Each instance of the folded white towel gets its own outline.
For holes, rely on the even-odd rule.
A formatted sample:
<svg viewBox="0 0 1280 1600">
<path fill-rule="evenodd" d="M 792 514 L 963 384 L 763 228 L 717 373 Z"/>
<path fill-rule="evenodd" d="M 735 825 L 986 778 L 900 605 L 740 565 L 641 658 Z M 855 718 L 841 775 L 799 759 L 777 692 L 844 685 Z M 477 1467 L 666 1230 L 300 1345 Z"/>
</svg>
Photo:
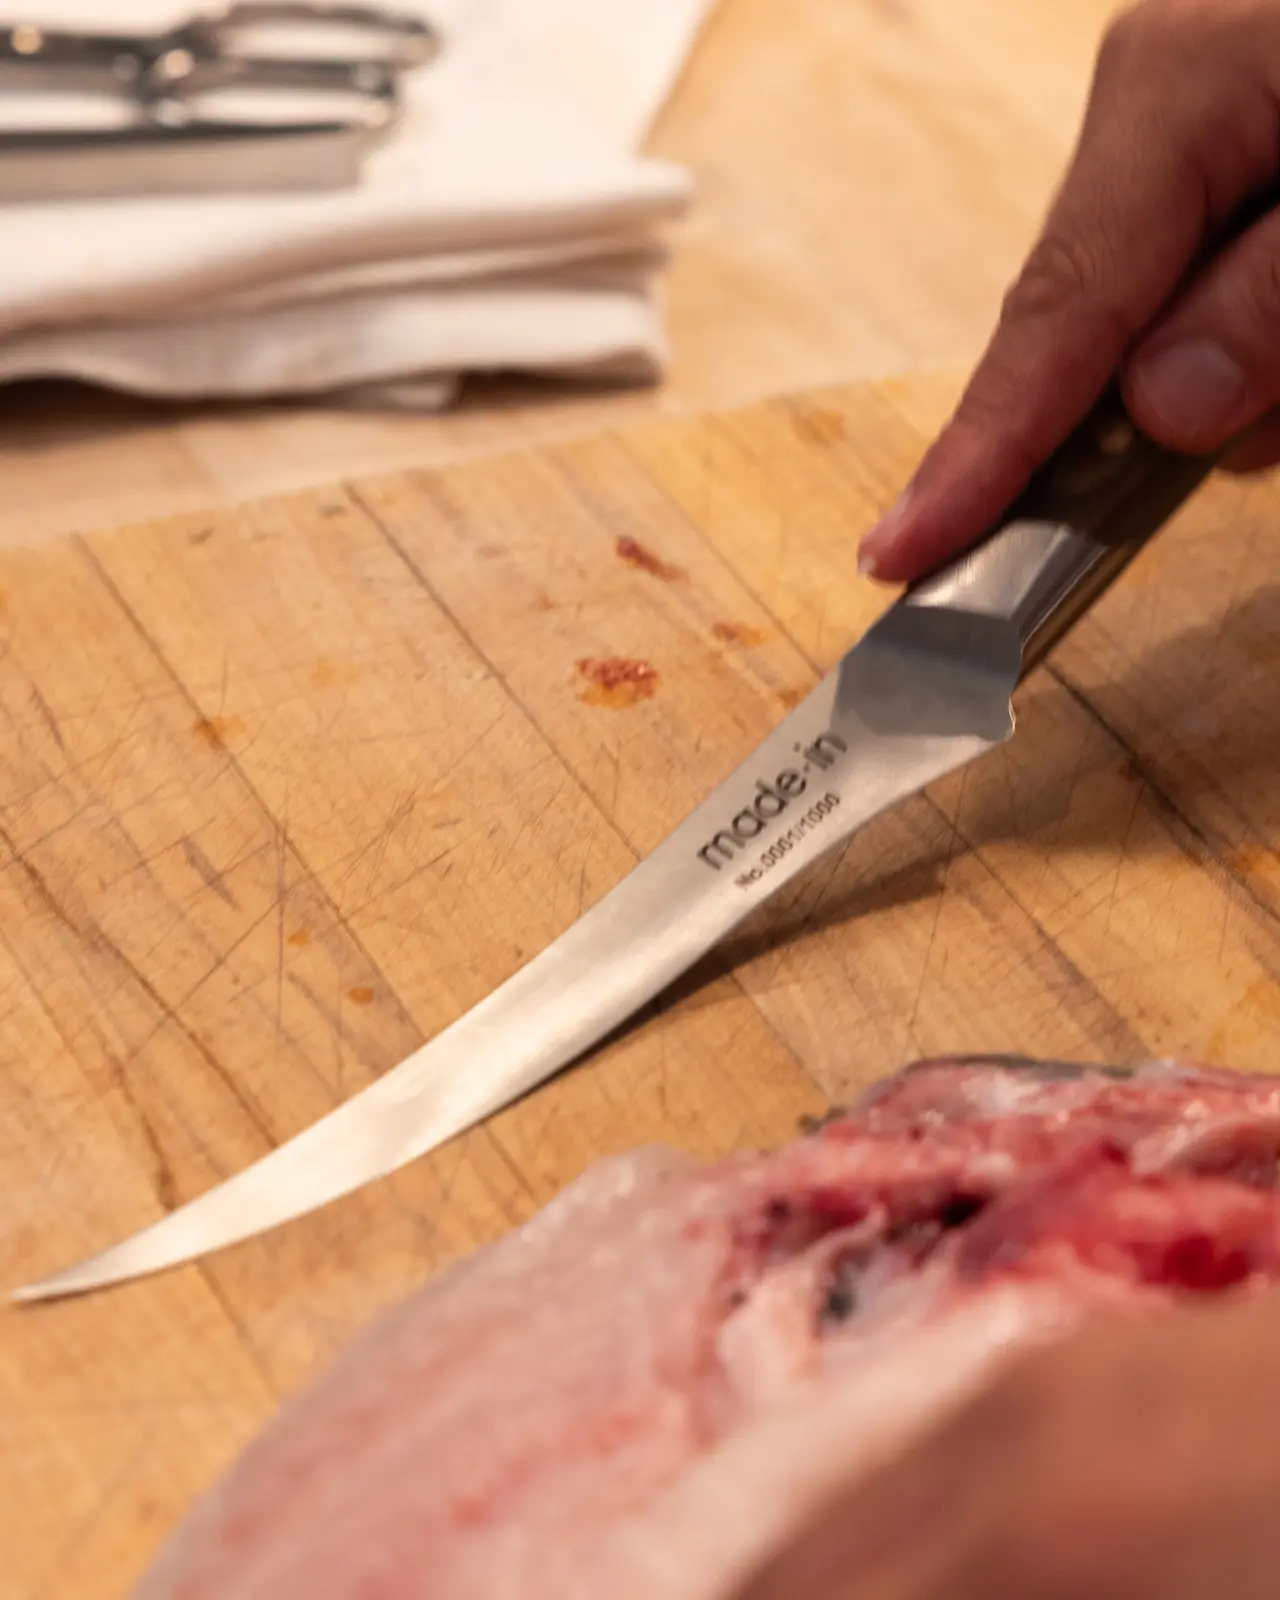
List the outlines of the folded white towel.
<svg viewBox="0 0 1280 1600">
<path fill-rule="evenodd" d="M 321 194 L 126 199 L 0 206 L 0 380 L 60 374 L 154 396 L 213 397 L 327 393 L 417 406 L 446 404 L 462 373 L 501 370 L 653 376 L 666 355 L 655 284 L 664 261 L 663 227 L 687 205 L 690 184 L 683 170 L 634 154 L 679 71 L 712 0 L 411 0 L 445 35 L 438 60 L 406 78 L 404 119 L 369 159 L 357 189 Z M 124 29 L 156 26 L 187 9 L 168 0 L 118 0 L 95 15 L 90 1 L 39 0 L 24 7 L 24 21 Z"/>
</svg>

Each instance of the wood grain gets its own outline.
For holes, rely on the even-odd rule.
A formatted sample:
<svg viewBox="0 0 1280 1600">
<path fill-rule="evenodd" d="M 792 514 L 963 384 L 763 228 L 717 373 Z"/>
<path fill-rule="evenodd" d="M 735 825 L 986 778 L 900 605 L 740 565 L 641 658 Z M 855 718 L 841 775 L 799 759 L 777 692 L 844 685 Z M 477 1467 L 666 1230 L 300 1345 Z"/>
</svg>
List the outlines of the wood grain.
<svg viewBox="0 0 1280 1600">
<path fill-rule="evenodd" d="M 120 1236 L 287 1138 L 468 1008 L 597 900 L 754 746 L 887 602 L 851 571 L 857 534 L 894 494 L 960 381 L 893 380 L 690 419 L 666 419 L 530 451 L 0 555 L 0 1285 L 14 1285 Z M 1021 694 L 1013 744 L 890 813 L 792 887 L 600 1056 L 408 1170 L 301 1222 L 180 1271 L 76 1302 L 0 1314 L 0 1600 L 118 1600 L 181 1512 L 275 1408 L 381 1306 L 533 1211 L 599 1154 L 660 1138 L 707 1156 L 789 1137 L 799 1119 L 921 1053 L 995 1049 L 1121 1061 L 1170 1052 L 1272 1068 L 1280 997 L 1280 807 L 1274 717 L 1277 489 L 1221 483 L 1190 505 Z M 619 685 L 591 662 L 635 666 Z"/>
<path fill-rule="evenodd" d="M 458 411 L 440 418 L 341 411 L 300 405 L 233 408 L 149 407 L 63 390 L 24 388 L 0 400 L 0 546 L 375 473 L 441 463 L 585 433 L 638 414 L 740 404 L 772 394 L 968 359 L 986 339 L 1001 295 L 1035 230 L 1075 135 L 1096 45 L 1116 0 L 789 0 L 722 0 L 649 146 L 689 166 L 697 186 L 696 210 L 676 238 L 677 255 L 664 300 L 674 359 L 666 382 L 656 391 L 618 394 L 496 382 L 477 384 Z"/>
</svg>

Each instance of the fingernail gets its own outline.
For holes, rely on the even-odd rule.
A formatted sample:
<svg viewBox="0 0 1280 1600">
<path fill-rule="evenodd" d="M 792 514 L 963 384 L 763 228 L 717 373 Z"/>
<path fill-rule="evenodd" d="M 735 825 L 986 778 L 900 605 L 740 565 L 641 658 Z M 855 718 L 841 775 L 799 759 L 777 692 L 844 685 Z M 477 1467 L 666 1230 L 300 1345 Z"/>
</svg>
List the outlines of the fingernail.
<svg viewBox="0 0 1280 1600">
<path fill-rule="evenodd" d="M 912 491 L 910 484 L 896 502 L 864 537 L 859 547 L 857 568 L 858 574 L 875 579 L 879 576 L 879 566 L 896 541 L 906 520 L 906 515 Z"/>
<path fill-rule="evenodd" d="M 1174 442 L 1189 448 L 1216 443 L 1230 434 L 1241 417 L 1248 398 L 1248 377 L 1237 361 L 1219 345 L 1206 339 L 1173 344 L 1138 359 L 1131 379 L 1137 397 Z"/>
</svg>

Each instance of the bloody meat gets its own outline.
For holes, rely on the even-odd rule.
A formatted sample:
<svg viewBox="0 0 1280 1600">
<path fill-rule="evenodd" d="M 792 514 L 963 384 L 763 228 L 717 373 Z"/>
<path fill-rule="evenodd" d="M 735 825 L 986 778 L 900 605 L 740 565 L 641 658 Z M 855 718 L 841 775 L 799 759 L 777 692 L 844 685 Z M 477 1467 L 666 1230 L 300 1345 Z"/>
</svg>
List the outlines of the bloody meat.
<svg viewBox="0 0 1280 1600">
<path fill-rule="evenodd" d="M 1280 1250 L 1280 1080 L 1160 1062 L 1126 1073 L 985 1059 L 923 1063 L 874 1088 L 858 1105 L 774 1153 L 742 1155 L 708 1166 L 652 1148 L 597 1164 L 522 1229 L 448 1270 L 365 1333 L 311 1389 L 290 1402 L 174 1536 L 137 1594 L 148 1600 L 718 1600 L 832 1488 L 883 1460 L 1016 1350 L 1099 1314 L 1146 1315 L 1190 1297 L 1252 1292 L 1276 1279 Z"/>
</svg>

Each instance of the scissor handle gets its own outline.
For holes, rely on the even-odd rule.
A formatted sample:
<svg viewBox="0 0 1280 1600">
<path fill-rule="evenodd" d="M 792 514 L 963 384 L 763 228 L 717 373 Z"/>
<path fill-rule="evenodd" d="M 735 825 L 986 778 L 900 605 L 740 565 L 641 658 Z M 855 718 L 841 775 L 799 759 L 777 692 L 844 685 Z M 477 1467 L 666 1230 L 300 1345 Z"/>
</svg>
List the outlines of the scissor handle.
<svg viewBox="0 0 1280 1600">
<path fill-rule="evenodd" d="M 141 61 L 161 43 L 153 36 L 111 32 L 86 32 L 44 27 L 33 22 L 20 22 L 0 28 L 0 67 L 23 69 L 21 79 L 15 74 L 6 87 L 23 85 L 42 88 L 54 81 L 64 83 L 73 78 L 78 82 L 101 81 L 127 85 L 138 75 Z"/>
</svg>

